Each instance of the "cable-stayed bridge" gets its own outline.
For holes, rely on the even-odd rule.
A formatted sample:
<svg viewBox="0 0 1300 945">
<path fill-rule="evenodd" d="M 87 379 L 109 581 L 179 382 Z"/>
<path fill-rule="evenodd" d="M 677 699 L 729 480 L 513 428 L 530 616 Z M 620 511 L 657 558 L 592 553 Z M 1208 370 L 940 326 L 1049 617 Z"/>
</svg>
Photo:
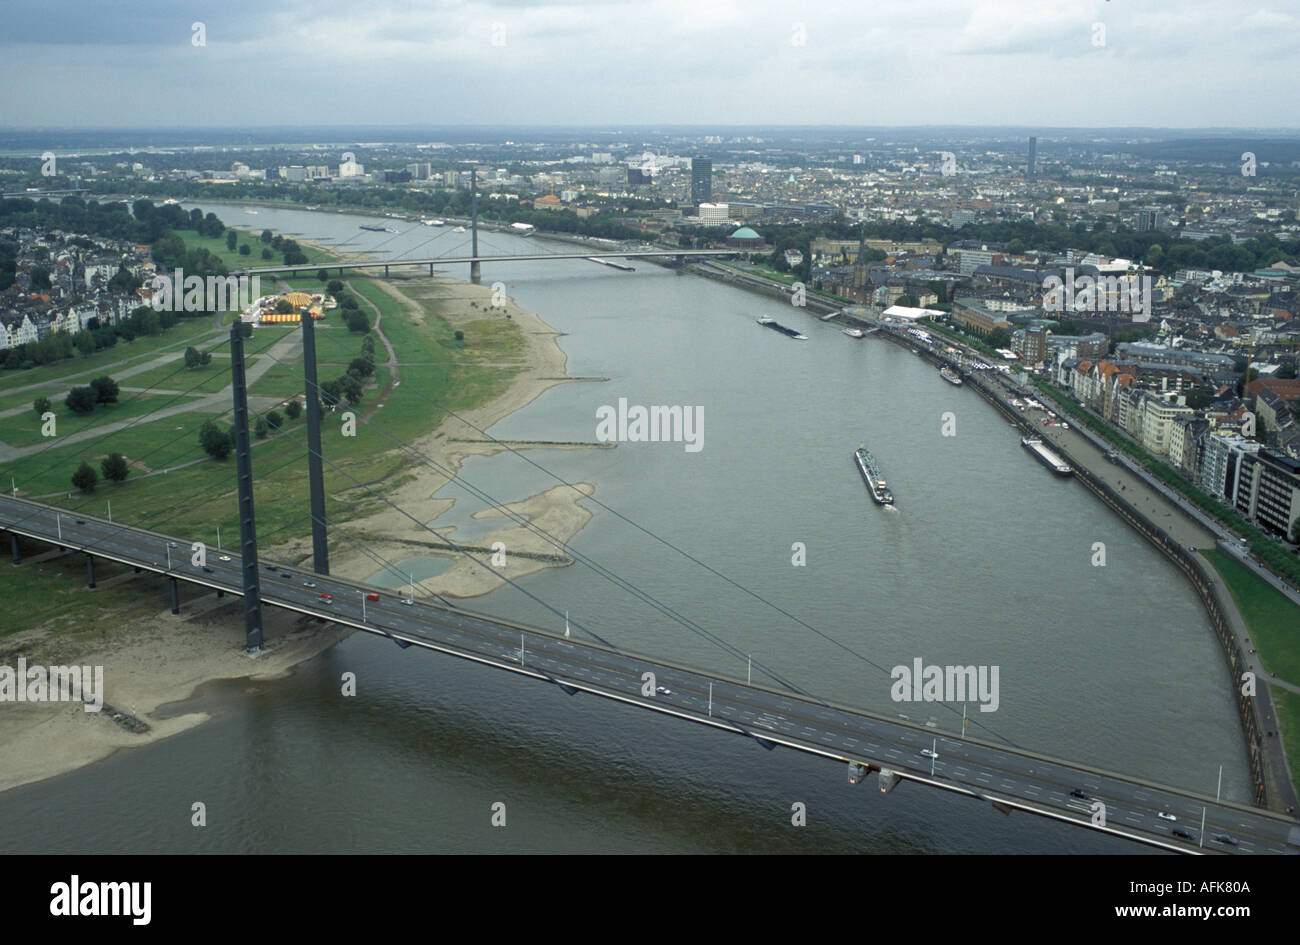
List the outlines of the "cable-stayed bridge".
<svg viewBox="0 0 1300 945">
<path fill-rule="evenodd" d="M 1300 853 L 1300 832 L 1295 821 L 1280 814 L 1025 750 L 972 719 L 989 737 L 942 734 L 929 727 L 825 700 L 756 659 L 746 680 L 622 649 L 587 627 L 567 620 L 562 609 L 503 577 L 555 617 L 551 627 L 529 626 L 481 615 L 452 605 L 342 579 L 329 574 L 321 468 L 326 464 L 434 535 L 438 534 L 416 517 L 330 461 L 320 446 L 321 390 L 315 371 L 315 331 L 310 318 L 303 318 L 303 372 L 308 411 L 306 441 L 281 433 L 303 448 L 290 460 L 308 459 L 313 540 L 311 569 L 259 560 L 268 536 L 257 531 L 252 502 L 253 473 L 244 366 L 244 330 L 236 324 L 230 335 L 240 527 L 239 548 L 207 555 L 200 564 L 190 559 L 191 536 L 155 531 L 15 496 L 0 498 L 0 531 L 8 532 L 14 564 L 21 562 L 20 537 L 85 557 L 89 586 L 95 585 L 95 561 L 109 561 L 164 577 L 171 592 L 173 612 L 179 612 L 181 584 L 242 597 L 248 649 L 260 649 L 262 605 L 303 613 L 390 639 L 398 646 L 428 649 L 555 685 L 573 695 L 590 694 L 742 736 L 764 749 L 789 748 L 836 761 L 854 784 L 874 772 L 879 789 L 886 793 L 905 780 L 987 801 L 1003 812 L 1020 810 L 1182 853 Z M 604 566 L 557 540 L 565 552 L 685 628 L 735 656 L 745 656 L 725 639 L 727 628 L 697 624 Z M 597 504 L 877 671 L 883 667 L 610 508 Z M 437 464 L 412 445 L 385 431 L 396 448 L 427 464 Z M 443 472 L 498 509 L 502 504 L 448 470 Z M 439 535 L 450 546 L 493 571 L 475 552 Z"/>
</svg>

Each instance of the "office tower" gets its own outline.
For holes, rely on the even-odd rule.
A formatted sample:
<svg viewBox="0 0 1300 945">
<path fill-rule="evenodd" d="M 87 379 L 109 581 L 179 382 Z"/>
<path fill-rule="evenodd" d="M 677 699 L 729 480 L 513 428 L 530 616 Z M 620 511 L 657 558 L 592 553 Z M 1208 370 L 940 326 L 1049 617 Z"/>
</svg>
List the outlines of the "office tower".
<svg viewBox="0 0 1300 945">
<path fill-rule="evenodd" d="M 712 203 L 712 159 L 701 157 L 694 157 L 691 162 L 691 201 L 696 204 Z"/>
</svg>

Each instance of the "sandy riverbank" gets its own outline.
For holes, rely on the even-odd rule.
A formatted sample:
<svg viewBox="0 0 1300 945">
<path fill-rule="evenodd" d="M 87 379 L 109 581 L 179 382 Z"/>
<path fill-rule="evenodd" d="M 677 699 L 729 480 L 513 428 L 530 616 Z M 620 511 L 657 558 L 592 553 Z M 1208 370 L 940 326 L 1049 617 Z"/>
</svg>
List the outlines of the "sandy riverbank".
<svg viewBox="0 0 1300 945">
<path fill-rule="evenodd" d="M 493 318 L 508 314 L 523 334 L 522 369 L 502 395 L 447 420 L 412 444 L 440 467 L 458 473 L 466 457 L 499 453 L 506 448 L 484 439 L 482 431 L 527 405 L 555 385 L 566 382 L 567 357 L 557 342 L 559 333 L 536 315 L 508 300 L 504 309 L 493 309 Z M 578 502 L 595 491 L 590 483 L 578 483 L 573 486 L 559 485 L 506 507 L 556 539 L 553 543 L 521 525 L 510 524 L 472 542 L 476 547 L 491 548 L 494 542 L 505 543 L 506 561 L 492 569 L 513 580 L 545 568 L 570 563 L 562 548 L 593 516 Z M 489 287 L 452 279 L 423 277 L 375 283 L 404 305 L 410 317 L 418 323 L 429 317 L 422 302 L 436 298 L 437 314 L 455 328 L 483 318 L 492 294 Z M 395 509 L 387 508 L 374 515 L 349 522 L 349 533 L 364 537 L 369 548 L 391 562 L 438 551 L 428 546 L 439 539 Z M 440 526 L 437 520 L 452 508 L 453 501 L 435 495 L 450 479 L 427 464 L 414 464 L 412 478 L 385 493 L 396 504 L 455 541 L 455 534 Z M 473 560 L 453 551 L 442 554 L 454 562 L 448 570 L 416 586 L 416 596 L 440 595 L 461 598 L 480 596 L 505 584 L 504 579 Z M 361 582 L 376 572 L 376 561 L 349 543 L 331 548 L 331 572 Z M 276 550 L 281 557 L 306 559 L 311 549 L 308 540 L 298 540 Z M 505 517 L 498 511 L 476 511 L 474 518 Z M 490 552 L 474 554 L 481 561 L 489 561 Z M 542 560 L 559 555 L 561 561 Z"/>
<path fill-rule="evenodd" d="M 178 616 L 164 608 L 154 615 L 119 623 L 109 640 L 91 645 L 34 629 L 4 639 L 8 651 L 21 653 L 30 664 L 103 666 L 105 709 L 95 714 L 70 703 L 5 703 L 0 706 L 0 791 L 65 773 L 110 756 L 119 749 L 147 745 L 192 728 L 210 717 L 202 711 L 161 719 L 151 717 L 159 706 L 188 699 L 199 684 L 218 679 L 272 680 L 287 675 L 293 667 L 335 645 L 352 631 L 268 607 L 264 612 L 264 651 L 253 657 L 244 651 L 242 604 L 238 598 L 206 595 L 187 599 Z M 146 722 L 150 730 L 138 734 L 113 719 L 108 707 Z M 96 614 L 96 618 L 112 622 L 112 614 Z M 114 581 L 139 580 L 126 573 Z"/>
<path fill-rule="evenodd" d="M 82 633 L 60 634 L 38 627 L 4 638 L 7 665 L 24 656 L 30 664 L 78 664 L 104 667 L 104 703 L 149 725 L 148 732 L 134 732 L 104 711 L 97 714 L 66 703 L 5 703 L 0 708 L 0 791 L 46 779 L 108 757 L 124 747 L 147 745 L 196 726 L 210 717 L 200 710 L 166 719 L 154 718 L 158 707 L 187 700 L 203 682 L 231 679 L 274 680 L 347 637 L 350 631 L 271 608 L 263 612 L 266 650 L 255 657 L 243 652 L 243 613 L 237 598 L 219 599 L 195 590 L 183 597 L 181 614 L 174 616 L 165 607 L 147 616 L 94 612 Z M 505 309 L 523 334 L 518 373 L 501 395 L 444 421 L 414 445 L 454 474 L 467 456 L 492 454 L 504 450 L 479 433 L 567 379 L 565 359 L 556 331 L 535 315 L 510 302 Z M 569 563 L 562 546 L 589 522 L 592 513 L 577 503 L 595 491 L 590 484 L 559 485 L 506 506 L 513 515 L 522 516 L 554 536 L 559 545 L 510 522 L 473 542 L 478 547 L 504 542 L 507 562 L 493 569 L 512 578 Z M 376 282 L 403 305 L 418 324 L 437 313 L 455 328 L 482 318 L 491 289 L 445 278 L 412 278 L 398 283 Z M 428 553 L 436 538 L 396 511 L 390 510 L 348 524 L 348 530 L 390 561 Z M 434 495 L 448 480 L 425 465 L 412 465 L 413 476 L 387 493 L 395 503 L 432 524 L 455 503 Z M 503 578 L 454 552 L 444 552 L 455 560 L 450 569 L 418 587 L 416 593 L 471 598 L 502 586 Z M 341 541 L 331 556 L 331 572 L 362 581 L 376 570 L 373 559 Z M 309 556 L 308 540 L 274 548 L 276 559 L 292 560 Z M 125 573 L 99 585 L 147 580 Z M 499 510 L 481 510 L 475 519 L 505 519 Z M 93 627 L 114 627 L 112 638 Z"/>
<path fill-rule="evenodd" d="M 80 633 L 60 634 L 38 627 L 3 638 L 9 666 L 21 654 L 30 664 L 104 666 L 104 703 L 149 725 L 148 732 L 134 732 L 105 712 L 87 713 L 78 705 L 51 703 L 0 704 L 0 791 L 59 775 L 107 757 L 120 749 L 150 744 L 192 728 L 210 717 L 200 710 L 165 719 L 153 717 L 159 706 L 187 700 L 202 683 L 222 679 L 273 680 L 346 638 L 350 631 L 274 609 L 263 610 L 266 650 L 255 657 L 244 653 L 242 609 L 237 598 L 220 599 L 195 591 L 185 596 L 179 616 L 164 609 L 145 616 L 96 611 Z M 521 331 L 524 344 L 517 358 L 521 369 L 501 395 L 442 423 L 414 444 L 441 466 L 457 473 L 466 456 L 491 454 L 504 450 L 480 433 L 566 379 L 566 358 L 555 330 L 511 301 L 505 310 Z M 541 569 L 570 563 L 561 547 L 588 523 L 593 514 L 578 503 L 595 489 L 583 482 L 572 487 L 559 485 L 506 506 L 555 537 L 559 545 L 509 522 L 473 543 L 479 547 L 504 542 L 507 562 L 493 569 L 514 579 Z M 437 297 L 436 313 L 455 327 L 483 318 L 491 289 L 444 278 L 376 282 L 404 305 L 417 324 L 430 317 L 426 300 Z M 436 537 L 390 508 L 368 518 L 348 523 L 348 530 L 390 561 L 432 553 L 428 546 Z M 407 480 L 386 493 L 397 505 L 430 522 L 446 512 L 454 502 L 433 496 L 449 480 L 425 465 L 413 465 Z M 503 578 L 453 551 L 453 567 L 417 588 L 417 593 L 472 598 L 503 585 Z M 332 553 L 331 570 L 340 576 L 363 580 L 375 572 L 374 560 L 344 542 Z M 309 540 L 275 547 L 274 556 L 284 561 L 310 556 Z M 125 572 L 100 585 L 148 580 Z M 474 518 L 506 518 L 501 511 L 479 510 Z M 94 627 L 114 626 L 111 638 Z"/>
</svg>

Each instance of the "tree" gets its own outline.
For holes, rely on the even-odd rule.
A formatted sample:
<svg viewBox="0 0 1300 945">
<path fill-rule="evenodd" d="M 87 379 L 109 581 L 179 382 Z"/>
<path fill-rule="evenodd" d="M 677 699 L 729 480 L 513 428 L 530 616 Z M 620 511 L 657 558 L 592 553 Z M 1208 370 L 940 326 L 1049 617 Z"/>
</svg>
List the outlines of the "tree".
<svg viewBox="0 0 1300 945">
<path fill-rule="evenodd" d="M 374 374 L 374 367 L 372 362 L 364 358 L 359 357 L 351 360 L 348 367 L 348 373 L 353 374 L 359 378 L 367 378 Z"/>
<path fill-rule="evenodd" d="M 896 304 L 905 307 L 919 307 L 919 299 L 914 295 L 906 292 L 898 297 Z"/>
<path fill-rule="evenodd" d="M 117 402 L 120 391 L 118 383 L 108 376 L 102 376 L 91 380 L 90 387 L 94 390 L 97 403 L 109 404 Z"/>
<path fill-rule="evenodd" d="M 350 405 L 355 405 L 361 402 L 363 398 L 362 386 L 360 380 L 351 374 L 345 374 L 338 379 L 343 395 L 347 400 Z"/>
<path fill-rule="evenodd" d="M 290 420 L 296 420 L 300 415 L 302 411 L 302 404 L 296 399 L 290 401 L 286 406 L 286 414 Z"/>
<path fill-rule="evenodd" d="M 323 282 L 327 282 L 329 277 L 327 271 L 324 269 L 319 269 L 317 275 L 318 281 Z"/>
<path fill-rule="evenodd" d="M 90 386 L 74 387 L 65 398 L 65 404 L 69 410 L 78 415 L 86 415 L 94 411 L 97 400 L 96 392 Z"/>
<path fill-rule="evenodd" d="M 235 251 L 238 240 L 238 234 L 233 230 L 227 230 L 225 238 L 226 244 L 229 251 Z"/>
<path fill-rule="evenodd" d="M 454 334 L 455 340 L 458 342 L 464 342 L 464 334 L 463 330 L 456 330 Z"/>
<path fill-rule="evenodd" d="M 356 309 L 345 311 L 344 319 L 349 331 L 363 333 L 370 331 L 370 324 L 367 316 L 362 312 Z"/>
<path fill-rule="evenodd" d="M 201 427 L 199 433 L 200 446 L 215 460 L 225 460 L 233 449 L 233 442 L 230 432 L 220 427 L 211 420 L 207 420 Z"/>
<path fill-rule="evenodd" d="M 340 279 L 333 279 L 328 282 L 327 287 L 328 294 L 332 296 L 336 296 L 344 291 L 345 285 Z"/>
<path fill-rule="evenodd" d="M 285 298 L 281 298 L 276 301 L 274 308 L 274 311 L 279 314 L 287 314 L 292 313 L 293 309 L 292 303 L 291 303 Z"/>
<path fill-rule="evenodd" d="M 332 406 L 341 402 L 343 396 L 342 389 L 342 383 L 338 380 L 332 380 L 320 384 L 320 396 L 322 403 L 326 406 Z"/>
<path fill-rule="evenodd" d="M 273 259 L 273 251 L 269 248 L 263 248 L 261 252 L 261 258 L 264 260 L 269 260 Z"/>
<path fill-rule="evenodd" d="M 260 236 L 261 243 L 270 243 L 274 237 L 270 229 L 264 229 Z"/>
<path fill-rule="evenodd" d="M 987 336 L 986 341 L 989 346 L 996 349 L 1009 347 L 1010 341 L 1010 335 L 1005 329 L 995 328 Z"/>
<path fill-rule="evenodd" d="M 80 331 L 74 337 L 74 344 L 83 357 L 88 357 L 94 353 L 97 347 L 94 335 L 88 331 Z"/>
<path fill-rule="evenodd" d="M 256 421 L 254 427 L 254 434 L 257 439 L 264 439 L 267 435 L 268 429 L 266 421 L 264 418 L 259 416 Z"/>
<path fill-rule="evenodd" d="M 49 271 L 45 266 L 33 266 L 30 272 L 30 280 L 29 284 L 32 291 L 36 292 L 51 289 L 51 283 Z"/>
<path fill-rule="evenodd" d="M 239 245 L 239 254 L 242 256 L 249 256 L 251 252 L 250 246 L 246 243 Z"/>
<path fill-rule="evenodd" d="M 190 346 L 185 349 L 184 356 L 185 365 L 188 369 L 192 369 L 198 366 L 201 361 L 201 354 L 195 347 Z"/>
<path fill-rule="evenodd" d="M 124 481 L 129 476 L 129 467 L 124 456 L 119 453 L 112 453 L 101 462 L 101 469 L 104 479 L 116 482 Z"/>
<path fill-rule="evenodd" d="M 83 460 L 78 467 L 72 476 L 72 484 L 83 492 L 89 492 L 93 491 L 98 480 L 98 476 L 94 469 L 84 460 Z"/>
<path fill-rule="evenodd" d="M 1300 516 L 1298 516 L 1292 523 L 1290 531 L 1290 539 L 1292 543 L 1300 544 Z"/>
<path fill-rule="evenodd" d="M 52 406 L 50 399 L 44 396 L 40 396 L 33 401 L 33 409 L 38 415 L 42 415 L 50 410 Z"/>
</svg>

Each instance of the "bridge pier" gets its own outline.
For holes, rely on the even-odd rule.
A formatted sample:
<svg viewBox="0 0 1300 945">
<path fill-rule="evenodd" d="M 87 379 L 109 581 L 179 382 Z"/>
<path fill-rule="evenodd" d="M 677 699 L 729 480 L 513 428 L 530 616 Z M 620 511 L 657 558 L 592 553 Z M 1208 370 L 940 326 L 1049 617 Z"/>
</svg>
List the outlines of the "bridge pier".
<svg viewBox="0 0 1300 945">
<path fill-rule="evenodd" d="M 481 284 L 481 265 L 479 261 L 475 260 L 471 262 L 471 271 L 470 269 L 471 281 L 474 284 Z"/>
<path fill-rule="evenodd" d="M 12 562 L 15 566 L 21 563 L 21 558 L 17 535 L 11 531 L 9 534 L 11 547 Z"/>
<path fill-rule="evenodd" d="M 179 603 L 178 582 L 176 577 L 169 578 L 171 607 L 171 612 L 174 616 L 179 614 Z"/>
<path fill-rule="evenodd" d="M 88 583 L 88 588 L 93 589 L 96 587 L 94 564 L 94 556 L 88 553 L 85 556 L 87 565 Z"/>
<path fill-rule="evenodd" d="M 390 272 L 390 268 L 387 264 L 384 267 L 384 277 L 388 279 Z"/>
<path fill-rule="evenodd" d="M 223 589 L 217 589 L 216 594 L 217 598 L 223 598 L 225 593 Z"/>
<path fill-rule="evenodd" d="M 878 780 L 879 788 L 881 793 L 888 793 L 896 787 L 900 779 L 898 773 L 886 768 L 880 768 L 878 775 Z"/>
</svg>

